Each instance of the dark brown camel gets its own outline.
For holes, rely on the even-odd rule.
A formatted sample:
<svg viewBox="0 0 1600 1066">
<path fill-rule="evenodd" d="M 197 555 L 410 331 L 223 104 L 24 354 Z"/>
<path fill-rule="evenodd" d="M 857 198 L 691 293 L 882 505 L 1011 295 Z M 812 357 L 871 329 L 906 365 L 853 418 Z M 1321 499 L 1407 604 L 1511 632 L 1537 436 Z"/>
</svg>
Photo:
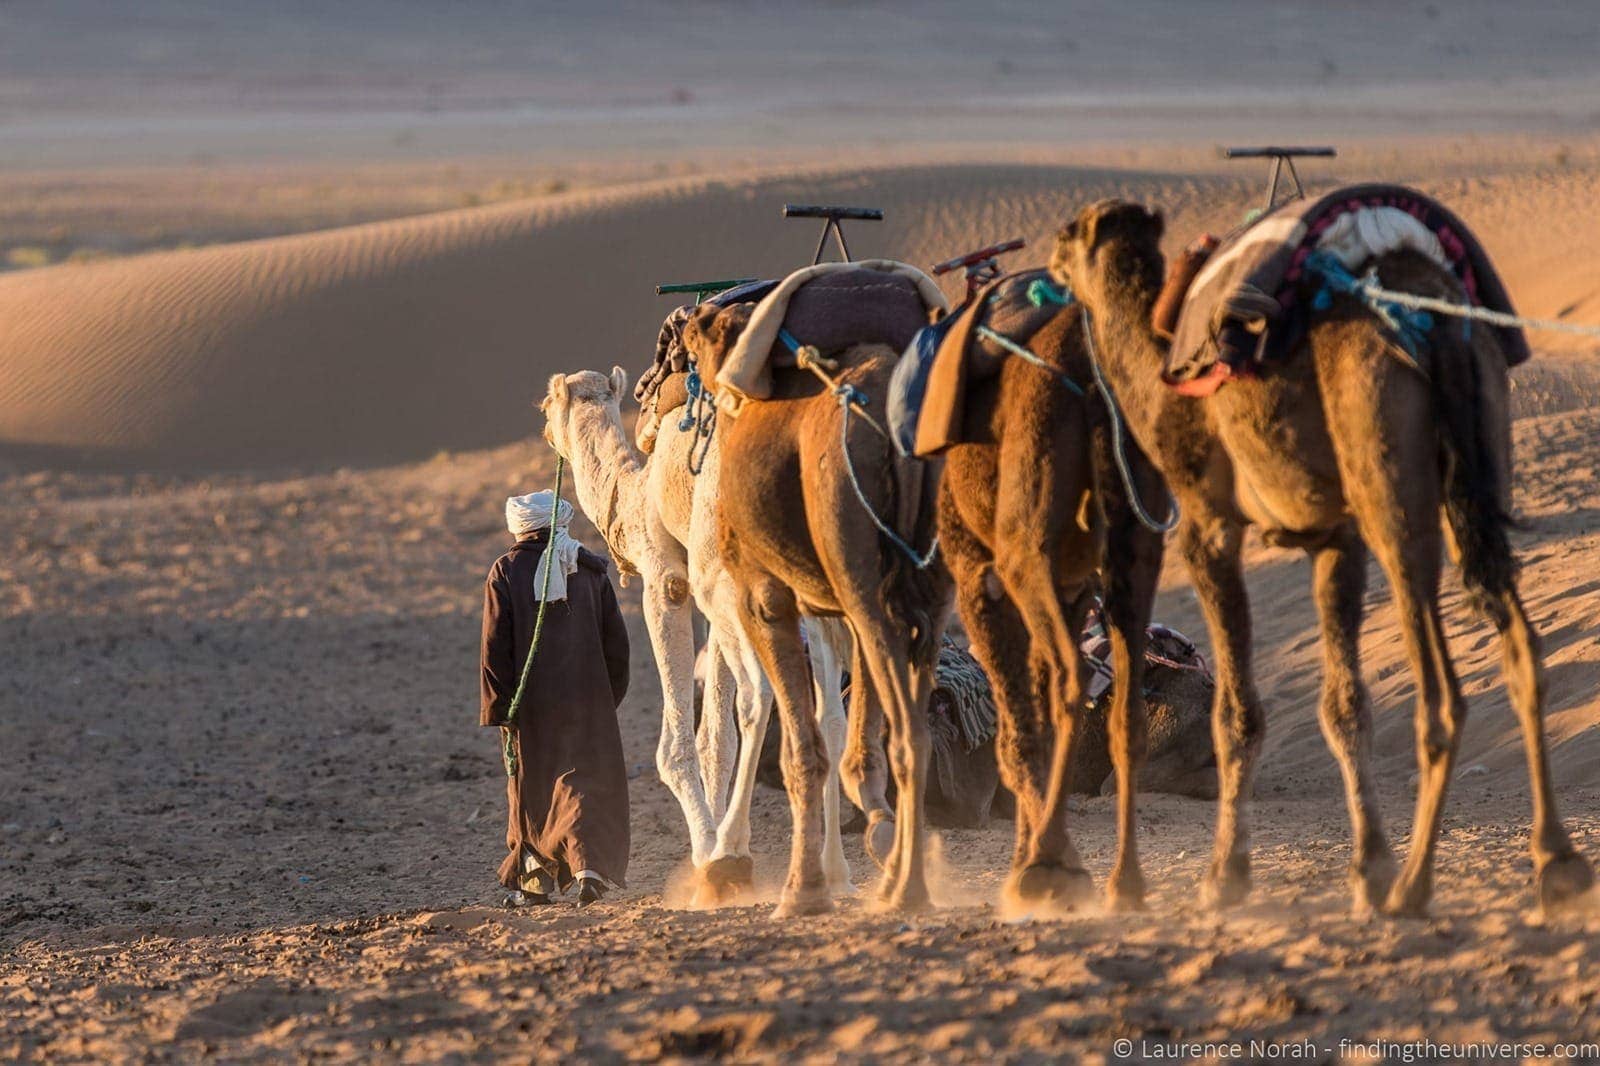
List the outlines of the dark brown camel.
<svg viewBox="0 0 1600 1066">
<path fill-rule="evenodd" d="M 867 499 L 916 548 L 924 551 L 934 536 L 934 484 L 938 465 L 897 459 L 891 444 L 862 417 L 852 419 L 847 445 L 842 438 L 839 400 L 809 374 L 793 371 L 777 374 L 772 398 L 745 404 L 737 418 L 721 417 L 721 552 L 724 565 L 742 591 L 743 623 L 774 689 L 782 727 L 783 763 L 794 825 L 792 854 L 778 916 L 825 912 L 832 906 L 820 863 L 822 791 L 827 759 L 811 706 L 811 681 L 799 625 L 800 615 L 843 616 L 854 637 L 849 741 L 840 767 L 844 787 L 869 817 L 868 848 L 885 867 L 878 897 L 889 908 L 914 912 L 930 905 L 924 867 L 924 787 L 930 745 L 925 717 L 940 637 L 949 608 L 949 580 L 940 566 L 917 569 L 877 531 L 848 482 L 846 445 Z M 702 309 L 684 331 L 704 380 L 716 380 L 719 359 L 748 321 L 750 305 Z M 838 379 L 869 396 L 873 416 L 881 423 L 887 384 L 898 352 L 883 345 L 855 345 L 838 354 Z M 883 761 L 876 742 L 887 713 L 890 759 L 898 790 L 891 838 Z"/>
<path fill-rule="evenodd" d="M 1139 205 L 1109 200 L 1084 209 L 1059 237 L 1050 269 L 1090 309 L 1099 358 L 1136 437 L 1163 471 L 1182 508 L 1177 540 L 1207 619 L 1216 662 L 1214 725 L 1221 788 L 1215 847 L 1204 889 L 1211 902 L 1230 905 L 1249 891 L 1247 801 L 1265 724 L 1250 665 L 1251 630 L 1240 556 L 1244 528 L 1255 523 L 1267 540 L 1303 546 L 1311 555 L 1323 640 L 1322 729 L 1343 773 L 1353 834 L 1352 884 L 1356 907 L 1409 915 L 1424 911 L 1431 892 L 1432 863 L 1448 783 L 1466 710 L 1445 641 L 1437 600 L 1446 526 L 1470 598 L 1501 632 L 1505 681 L 1522 729 L 1532 781 L 1534 861 L 1539 899 L 1548 908 L 1572 899 L 1592 886 L 1592 869 L 1573 847 L 1556 811 L 1542 727 L 1543 686 L 1538 642 L 1520 602 L 1506 530 L 1510 461 L 1507 364 L 1491 329 L 1473 329 L 1467 342 L 1453 321 L 1432 330 L 1420 374 L 1399 359 L 1395 338 L 1364 305 L 1346 296 L 1313 317 L 1306 339 L 1281 363 L 1202 400 L 1180 397 L 1160 382 L 1164 345 L 1151 330 L 1150 313 L 1162 278 L 1161 217 Z M 1418 796 L 1410 852 L 1397 874 L 1375 800 L 1370 757 L 1370 711 L 1359 669 L 1358 639 L 1369 549 L 1388 578 L 1417 685 Z M 1461 288 L 1447 272 L 1415 253 L 1401 252 L 1376 261 L 1384 287 L 1460 301 Z"/>
<path fill-rule="evenodd" d="M 1005 896 L 1016 905 L 1082 903 L 1094 889 L 1067 832 L 1066 815 L 1075 755 L 1083 737 L 1088 674 L 1079 646 L 1085 620 L 1105 574 L 1105 613 L 1117 679 L 1106 727 L 1118 786 L 1118 848 L 1106 892 L 1114 909 L 1141 908 L 1145 890 L 1137 856 L 1135 811 L 1138 773 L 1145 752 L 1146 726 L 1142 695 L 1145 640 L 1162 559 L 1162 536 L 1138 525 L 1109 454 L 1104 406 L 1094 390 L 1068 388 L 1056 375 L 1092 384 L 1079 308 L 1068 304 L 1032 337 L 1028 347 L 1057 373 L 1012 357 L 967 400 L 966 442 L 948 449 L 939 502 L 939 530 L 946 561 L 955 578 L 958 606 L 975 654 L 991 680 L 998 712 L 996 749 L 1004 782 L 1016 797 L 1016 842 Z M 1143 499 L 1164 515 L 1166 490 L 1148 462 L 1134 454 Z"/>
</svg>

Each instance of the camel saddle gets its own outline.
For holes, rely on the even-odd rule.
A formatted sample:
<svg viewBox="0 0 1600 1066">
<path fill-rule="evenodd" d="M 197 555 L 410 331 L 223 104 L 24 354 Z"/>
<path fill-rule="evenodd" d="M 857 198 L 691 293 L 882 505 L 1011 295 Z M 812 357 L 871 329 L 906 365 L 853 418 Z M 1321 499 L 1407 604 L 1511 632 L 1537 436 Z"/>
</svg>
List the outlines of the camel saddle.
<svg viewBox="0 0 1600 1066">
<path fill-rule="evenodd" d="M 1181 303 L 1162 379 L 1185 395 L 1207 396 L 1231 376 L 1247 375 L 1286 356 L 1306 333 L 1312 301 L 1325 282 L 1316 270 L 1307 268 L 1307 260 L 1320 251 L 1333 254 L 1352 272 L 1379 255 L 1406 249 L 1431 257 L 1458 280 L 1469 303 L 1515 314 L 1508 294 L 1482 245 L 1458 217 L 1431 197 L 1401 185 L 1365 184 L 1340 188 L 1318 198 L 1286 201 L 1229 235 L 1192 275 Z M 1496 326 L 1497 335 L 1509 366 L 1525 362 L 1532 354 L 1521 328 Z M 1181 260 L 1168 288 L 1183 284 Z M 1174 302 L 1165 292 L 1157 308 Z"/>
<path fill-rule="evenodd" d="M 890 431 L 900 452 L 907 456 L 930 457 L 971 438 L 966 429 L 965 406 L 970 389 L 998 374 L 1009 353 L 993 340 L 978 333 L 982 326 L 1025 347 L 1043 326 L 1072 302 L 1050 279 L 1048 272 L 1041 268 L 1006 275 L 990 283 L 953 312 L 919 332 L 898 363 L 891 384 L 889 404 Z"/>
<path fill-rule="evenodd" d="M 945 310 L 946 302 L 934 282 L 917 268 L 891 260 L 864 260 L 855 262 L 820 264 L 792 273 L 755 305 L 742 329 L 693 334 L 691 341 L 716 349 L 695 355 L 716 366 L 715 387 L 720 408 L 735 416 L 744 402 L 772 397 L 774 372 L 796 367 L 793 345 L 813 347 L 827 357 L 859 344 L 883 344 L 900 352 L 934 312 Z"/>
</svg>

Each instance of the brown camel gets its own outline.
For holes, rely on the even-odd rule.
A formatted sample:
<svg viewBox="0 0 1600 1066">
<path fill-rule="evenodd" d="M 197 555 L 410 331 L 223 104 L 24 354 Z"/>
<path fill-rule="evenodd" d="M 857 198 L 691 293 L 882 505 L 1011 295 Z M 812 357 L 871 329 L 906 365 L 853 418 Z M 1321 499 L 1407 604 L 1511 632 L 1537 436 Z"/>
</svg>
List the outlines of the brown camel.
<svg viewBox="0 0 1600 1066">
<path fill-rule="evenodd" d="M 1082 740 L 1089 674 L 1079 649 L 1083 626 L 1105 575 L 1105 613 L 1117 679 L 1107 723 L 1110 755 L 1117 776 L 1119 842 L 1107 891 L 1113 908 L 1141 908 L 1145 890 L 1137 856 L 1135 811 L 1138 773 L 1147 740 L 1142 688 L 1146 635 L 1162 560 L 1162 536 L 1138 525 L 1110 456 L 1105 409 L 1092 384 L 1079 308 L 1068 303 L 1033 336 L 1028 346 L 1054 373 L 1014 357 L 967 396 L 966 442 L 948 449 L 939 500 L 939 531 L 947 564 L 954 575 L 959 609 L 975 653 L 991 680 L 997 707 L 997 752 L 1004 782 L 1016 797 L 1016 842 L 1005 896 L 1018 905 L 1082 903 L 1094 889 L 1066 830 L 1067 800 Z M 1166 490 L 1147 460 L 1134 456 L 1142 497 L 1164 515 Z"/>
<path fill-rule="evenodd" d="M 791 861 L 778 916 L 826 912 L 832 905 L 820 862 L 822 789 L 828 762 L 810 705 L 811 685 L 799 624 L 802 615 L 843 617 L 854 636 L 853 678 L 849 738 L 841 767 L 843 784 L 869 818 L 868 849 L 885 868 L 878 895 L 886 906 L 909 912 L 929 906 L 923 855 L 924 790 L 929 744 L 925 713 L 949 599 L 949 579 L 938 565 L 918 569 L 881 535 L 850 486 L 845 447 L 868 500 L 917 550 L 925 550 L 934 535 L 933 489 L 938 465 L 899 460 L 891 444 L 862 417 L 852 418 L 847 441 L 842 439 L 840 401 L 811 375 L 793 371 L 776 374 L 771 398 L 745 404 L 736 418 L 720 418 L 722 561 L 742 592 L 743 622 L 775 692 L 782 726 L 783 764 L 793 820 Z M 727 308 L 703 307 L 684 332 L 704 380 L 715 380 L 720 360 L 749 319 L 750 304 Z M 868 396 L 872 416 L 881 424 L 887 383 L 899 351 L 877 344 L 851 346 L 838 354 L 838 380 Z M 887 713 L 890 761 L 899 791 L 891 829 L 883 761 L 876 742 Z"/>
<path fill-rule="evenodd" d="M 1424 912 L 1431 892 L 1432 859 L 1466 709 L 1443 634 L 1437 597 L 1446 528 L 1470 598 L 1500 631 L 1506 684 L 1521 725 L 1533 787 L 1532 848 L 1540 903 L 1551 908 L 1590 889 L 1592 868 L 1574 849 L 1556 811 L 1542 728 L 1543 686 L 1538 642 L 1520 602 L 1506 529 L 1511 460 L 1507 364 L 1492 330 L 1474 328 L 1466 341 L 1453 321 L 1433 329 L 1418 372 L 1401 359 L 1396 339 L 1363 304 L 1346 296 L 1312 316 L 1306 338 L 1282 361 L 1203 400 L 1178 396 L 1159 379 L 1165 348 L 1151 328 L 1151 310 L 1162 278 L 1161 217 L 1139 205 L 1107 200 L 1084 209 L 1059 236 L 1050 268 L 1090 310 L 1099 359 L 1135 436 L 1163 471 L 1183 512 L 1176 536 L 1212 634 L 1217 684 L 1213 720 L 1221 786 L 1215 848 L 1204 888 L 1210 902 L 1226 905 L 1242 899 L 1249 889 L 1247 801 L 1265 724 L 1250 665 L 1251 628 L 1240 557 L 1244 528 L 1255 523 L 1268 541 L 1305 547 L 1311 557 L 1325 653 L 1320 722 L 1343 774 L 1353 836 L 1352 884 L 1356 907 L 1406 915 Z M 1416 731 L 1420 774 L 1411 848 L 1398 875 L 1375 803 L 1368 699 L 1360 677 L 1358 640 L 1369 550 L 1388 577 L 1417 685 Z M 1448 273 L 1417 253 L 1398 251 L 1375 261 L 1384 287 L 1462 302 L 1461 288 Z"/>
</svg>

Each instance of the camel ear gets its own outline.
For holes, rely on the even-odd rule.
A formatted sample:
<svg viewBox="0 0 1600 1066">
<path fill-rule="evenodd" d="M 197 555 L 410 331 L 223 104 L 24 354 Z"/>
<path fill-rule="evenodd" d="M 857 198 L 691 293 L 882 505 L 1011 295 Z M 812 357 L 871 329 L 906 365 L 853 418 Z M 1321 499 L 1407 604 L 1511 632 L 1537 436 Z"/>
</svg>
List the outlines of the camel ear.
<svg viewBox="0 0 1600 1066">
<path fill-rule="evenodd" d="M 566 375 L 558 373 L 552 376 L 549 381 L 546 401 L 554 401 L 562 404 L 566 402 L 568 393 Z"/>
<path fill-rule="evenodd" d="M 1146 206 L 1144 209 L 1146 217 L 1153 230 L 1153 236 L 1158 239 L 1164 234 L 1164 216 L 1160 208 L 1152 209 Z"/>
<path fill-rule="evenodd" d="M 1098 242 L 1098 231 L 1100 223 L 1104 216 L 1098 209 L 1091 209 L 1081 221 L 1081 225 L 1075 221 L 1074 225 L 1076 234 L 1081 234 L 1081 239 L 1084 247 L 1092 253 Z"/>
<path fill-rule="evenodd" d="M 620 401 L 626 394 L 628 379 L 627 373 L 622 367 L 614 365 L 610 375 L 610 386 L 612 394 Z"/>
</svg>

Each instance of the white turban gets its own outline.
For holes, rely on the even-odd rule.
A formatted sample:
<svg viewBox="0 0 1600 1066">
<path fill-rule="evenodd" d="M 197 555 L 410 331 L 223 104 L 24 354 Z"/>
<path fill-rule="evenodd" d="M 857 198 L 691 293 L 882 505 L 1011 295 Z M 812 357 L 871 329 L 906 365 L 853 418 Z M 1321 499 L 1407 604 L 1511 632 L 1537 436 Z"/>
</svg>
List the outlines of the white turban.
<svg viewBox="0 0 1600 1066">
<path fill-rule="evenodd" d="M 553 559 L 558 566 L 548 575 L 548 601 L 564 601 L 567 597 L 567 576 L 574 572 L 578 565 L 579 544 L 566 532 L 574 513 L 572 505 L 564 499 L 558 501 L 550 489 L 524 495 L 508 497 L 504 506 L 508 530 L 519 538 L 550 527 L 554 516 L 554 529 L 535 577 L 535 595 L 545 588 L 546 574 Z"/>
</svg>

